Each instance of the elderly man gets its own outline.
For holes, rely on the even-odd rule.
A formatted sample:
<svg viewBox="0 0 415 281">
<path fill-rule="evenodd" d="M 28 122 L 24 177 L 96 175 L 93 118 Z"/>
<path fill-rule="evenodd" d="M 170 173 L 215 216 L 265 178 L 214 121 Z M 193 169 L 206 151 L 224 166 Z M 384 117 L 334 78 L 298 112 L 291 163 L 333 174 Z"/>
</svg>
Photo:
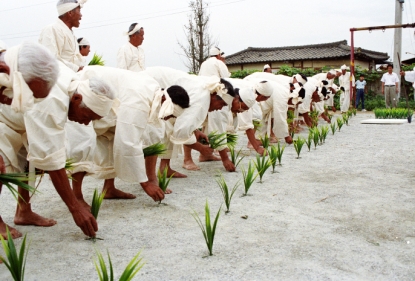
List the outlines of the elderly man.
<svg viewBox="0 0 415 281">
<path fill-rule="evenodd" d="M 55 23 L 44 28 L 41 33 L 39 40 L 39 43 L 43 45 L 49 49 L 55 57 L 69 68 L 76 72 L 82 69 L 84 60 L 79 51 L 77 39 L 74 35 L 72 29 L 79 27 L 81 18 L 82 18 L 81 9 L 86 0 L 59 0 L 57 4 L 58 15 L 59 17 Z"/>
<path fill-rule="evenodd" d="M 131 24 L 127 33 L 125 34 L 129 36 L 129 42 L 120 48 L 117 55 L 117 67 L 123 69 L 130 70 L 135 72 L 139 72 L 145 70 L 145 56 L 144 51 L 141 46 L 143 42 L 144 38 L 144 28 L 137 23 Z"/>
<path fill-rule="evenodd" d="M 350 88 L 350 85 L 351 73 L 346 70 L 348 69 L 346 65 L 342 65 L 340 69 L 342 74 L 338 77 L 339 81 L 339 86 L 342 92 L 340 96 L 340 101 L 341 113 L 347 112 L 349 109 L 350 105 L 351 91 L 355 86 L 355 78 L 356 77 L 352 76 L 352 88 Z"/>
<path fill-rule="evenodd" d="M 92 120 L 96 120 L 108 114 L 113 104 L 113 94 L 106 83 L 98 80 L 82 81 L 73 81 L 74 72 L 60 63 L 60 71 L 55 60 L 45 48 L 24 45 L 11 48 L 4 54 L 4 66 L 0 84 L 8 88 L 4 90 L 0 98 L 2 102 L 10 103 L 10 106 L 3 104 L 1 108 L 0 125 L 5 136 L 0 143 L 0 152 L 9 171 L 20 172 L 24 171 L 25 157 L 37 168 L 47 171 L 57 191 L 71 212 L 75 222 L 87 236 L 94 236 L 97 229 L 96 221 L 89 211 L 78 203 L 69 184 L 65 169 L 66 156 L 65 149 L 65 133 L 64 129 L 67 119 L 87 125 Z M 57 222 L 43 218 L 32 212 L 29 201 L 30 197 L 28 191 L 18 188 L 21 195 L 15 218 L 15 224 L 50 226 Z M 48 97 L 40 103 L 35 99 Z M 25 77 L 26 68 L 29 69 L 29 76 Z M 56 78 L 59 72 L 58 83 L 54 86 Z M 3 98 L 8 95 L 9 100 Z"/>
<path fill-rule="evenodd" d="M 202 64 L 199 71 L 199 76 L 215 76 L 221 78 L 226 78 L 230 77 L 230 74 L 227 67 L 223 61 L 222 56 L 225 52 L 221 52 L 219 48 L 216 47 L 212 47 L 209 51 L 209 58 L 205 61 Z"/>
<path fill-rule="evenodd" d="M 399 78 L 397 74 L 393 72 L 393 65 L 389 64 L 388 64 L 386 73 L 384 73 L 381 79 L 382 85 L 382 92 L 385 96 L 385 100 L 386 108 L 392 108 L 390 107 L 396 108 L 398 99 L 399 87 Z"/>
<path fill-rule="evenodd" d="M 154 126 L 160 126 L 161 120 L 179 117 L 185 108 L 189 108 L 189 98 L 185 90 L 178 86 L 173 86 L 163 91 L 157 82 L 145 73 L 138 73 L 109 67 L 89 66 L 79 73 L 81 79 L 97 77 L 108 82 L 117 94 L 120 104 L 112 111 L 110 115 L 94 123 L 97 136 L 97 146 L 94 157 L 95 168 L 91 176 L 105 180 L 104 187 L 107 199 L 118 198 L 131 199 L 136 197 L 121 191 L 115 188 L 114 181 L 115 175 L 125 182 L 139 183 L 147 194 L 156 201 L 162 200 L 165 196 L 159 187 L 155 171 L 157 156 L 144 157 L 142 145 L 144 134 L 149 122 Z M 73 175 L 74 180 L 73 185 L 75 193 L 79 201 L 86 205 L 82 195 L 82 180 L 85 175 L 84 171 L 79 171 Z"/>
<path fill-rule="evenodd" d="M 263 72 L 272 73 L 272 69 L 271 69 L 270 65 L 266 64 L 265 66 L 264 64 L 263 71 Z"/>
</svg>

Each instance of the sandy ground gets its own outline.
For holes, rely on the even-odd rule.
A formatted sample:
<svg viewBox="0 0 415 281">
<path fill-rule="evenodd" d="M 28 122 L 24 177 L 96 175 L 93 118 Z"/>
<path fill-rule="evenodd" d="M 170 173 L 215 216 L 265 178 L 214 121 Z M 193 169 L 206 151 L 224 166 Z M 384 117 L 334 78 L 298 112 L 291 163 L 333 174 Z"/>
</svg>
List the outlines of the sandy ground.
<svg viewBox="0 0 415 281">
<path fill-rule="evenodd" d="M 308 152 L 305 145 L 300 159 L 296 159 L 294 146 L 287 147 L 282 160 L 283 166 L 277 168 L 278 173 L 267 172 L 262 184 L 255 182 L 250 191 L 251 196 L 241 197 L 242 186 L 236 193 L 231 205 L 231 212 L 226 215 L 221 212 L 212 257 L 205 257 L 208 253 L 202 234 L 191 214 L 192 208 L 202 215 L 205 201 L 209 201 L 213 214 L 224 201 L 215 180 L 221 171 L 231 186 L 243 177 L 240 169 L 235 173 L 225 173 L 220 162 L 200 163 L 201 171 L 187 172 L 188 179 L 173 179 L 170 187 L 175 191 L 165 199 L 166 206 L 155 203 L 136 185 L 117 182 L 119 188 L 137 195 L 137 199 L 129 201 L 105 201 L 100 212 L 98 236 L 104 239 L 95 243 L 87 240 L 73 222 L 71 216 L 48 180 L 43 181 L 40 189 L 41 193 L 33 202 L 34 209 L 42 215 L 56 219 L 59 224 L 50 228 L 27 227 L 17 226 L 19 230 L 27 234 L 31 242 L 27 261 L 26 280 L 98 280 L 93 263 L 96 249 L 110 252 L 117 277 L 140 248 L 146 264 L 138 274 L 137 280 L 415 280 L 415 249 L 414 138 L 414 125 L 360 125 L 361 120 L 374 117 L 372 113 L 359 114 L 350 120 L 350 126 L 345 126 L 333 136 L 330 132 L 325 144 Z M 1 213 L 6 222 L 13 223 L 15 203 L 7 189 L 0 198 Z M 102 185 L 100 181 L 88 177 L 84 189 L 88 202 L 92 197 L 93 189 Z M 241 133 L 240 146 L 247 156 L 240 165 L 245 165 L 256 155 L 246 148 L 246 138 Z M 0 280 L 12 280 L 4 265 L 0 265 Z M 174 167 L 181 167 L 181 158 L 174 162 Z M 19 246 L 22 238 L 15 241 Z"/>
</svg>

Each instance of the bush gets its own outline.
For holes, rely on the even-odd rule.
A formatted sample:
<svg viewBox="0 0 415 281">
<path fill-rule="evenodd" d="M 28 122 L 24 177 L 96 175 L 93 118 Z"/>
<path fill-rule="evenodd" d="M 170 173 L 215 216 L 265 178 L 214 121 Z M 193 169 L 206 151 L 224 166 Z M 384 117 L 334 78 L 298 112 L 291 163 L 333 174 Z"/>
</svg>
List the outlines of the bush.
<svg viewBox="0 0 415 281">
<path fill-rule="evenodd" d="M 256 72 L 260 72 L 260 70 L 238 70 L 236 71 L 231 73 L 231 78 L 237 78 L 242 79 L 251 74 Z"/>
</svg>

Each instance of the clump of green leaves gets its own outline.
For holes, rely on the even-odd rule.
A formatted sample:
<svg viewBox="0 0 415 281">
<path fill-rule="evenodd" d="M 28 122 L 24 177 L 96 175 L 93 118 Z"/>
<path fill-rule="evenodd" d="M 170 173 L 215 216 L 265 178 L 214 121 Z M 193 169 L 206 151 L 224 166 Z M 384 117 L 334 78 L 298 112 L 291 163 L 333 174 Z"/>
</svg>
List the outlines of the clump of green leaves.
<svg viewBox="0 0 415 281">
<path fill-rule="evenodd" d="M 354 108 L 352 110 L 353 115 L 356 116 L 357 114 L 357 110 L 358 109 Z"/>
<path fill-rule="evenodd" d="M 268 157 L 265 156 L 265 152 L 263 156 L 256 155 L 256 162 L 254 162 L 256 168 L 259 176 L 260 178 L 260 183 L 262 183 L 262 180 L 263 176 L 268 168 L 271 166 L 271 162 Z"/>
<path fill-rule="evenodd" d="M 404 108 L 390 108 L 388 109 L 384 108 L 382 109 L 374 109 L 375 117 L 377 119 L 405 119 L 409 116 L 411 116 L 413 115 L 413 111 L 414 110 L 410 109 L 408 114 L 408 109 Z"/>
<path fill-rule="evenodd" d="M 260 120 L 254 120 L 252 121 L 254 126 L 254 130 L 256 131 L 263 126 Z"/>
<path fill-rule="evenodd" d="M 268 153 L 269 159 L 271 163 L 272 169 L 273 167 L 272 173 L 275 173 L 275 168 L 277 160 L 277 147 L 276 147 L 272 145 L 268 150 Z"/>
<path fill-rule="evenodd" d="M 207 199 L 206 201 L 205 208 L 205 224 L 204 226 L 199 216 L 196 212 L 197 211 L 193 211 L 192 215 L 198 224 L 203 234 L 209 253 L 210 256 L 214 255 L 213 254 L 213 246 L 217 223 L 220 215 L 221 207 L 219 209 L 214 220 L 213 225 L 211 224 L 210 211 Z"/>
<path fill-rule="evenodd" d="M 314 133 L 312 129 L 309 129 L 309 133 L 307 139 L 305 139 L 305 144 L 307 145 L 308 151 L 310 151 L 313 139 Z"/>
<path fill-rule="evenodd" d="M 260 137 L 260 140 L 262 145 L 264 149 L 268 149 L 268 148 L 270 144 L 270 140 L 268 136 L 268 134 L 265 134 L 264 138 Z"/>
<path fill-rule="evenodd" d="M 336 131 L 337 128 L 336 123 L 332 122 L 334 123 L 331 123 L 330 127 L 331 129 L 332 135 L 334 135 Z"/>
<path fill-rule="evenodd" d="M 99 211 L 102 204 L 103 200 L 105 196 L 106 191 L 104 190 L 100 195 L 99 192 L 97 189 L 95 189 L 93 195 L 93 197 L 91 205 L 91 213 L 94 217 L 96 220 L 98 217 Z"/>
<path fill-rule="evenodd" d="M 226 209 L 225 214 L 231 212 L 229 211 L 232 198 L 239 186 L 239 182 L 237 182 L 231 190 L 229 188 L 224 178 L 223 179 L 223 175 L 221 175 L 220 179 L 217 180 L 217 182 L 222 192 L 222 193 L 226 207 Z"/>
<path fill-rule="evenodd" d="M 227 144 L 229 148 L 234 148 L 236 146 L 238 138 L 238 135 L 236 134 L 227 133 Z"/>
<path fill-rule="evenodd" d="M 348 125 L 349 117 L 347 112 L 342 114 L 343 123 L 347 125 Z"/>
<path fill-rule="evenodd" d="M 251 165 L 251 162 L 249 162 L 248 168 L 246 171 L 243 167 L 242 169 L 243 179 L 245 193 L 242 195 L 246 196 L 247 195 L 250 188 L 258 175 L 258 172 L 255 176 L 255 167 Z"/>
<path fill-rule="evenodd" d="M 94 260 L 94 264 L 100 281 L 114 281 L 114 272 L 112 263 L 109 252 L 107 251 L 108 260 L 109 264 L 109 273 L 108 268 L 102 255 L 99 251 L 96 251 L 97 256 L 97 260 Z M 129 263 L 120 277 L 119 281 L 129 281 L 133 279 L 135 275 L 139 272 L 144 265 L 145 264 L 140 256 L 141 254 L 141 250 Z"/>
<path fill-rule="evenodd" d="M 319 129 L 321 130 L 320 133 L 321 142 L 324 143 L 326 138 L 327 138 L 327 136 L 329 132 L 329 128 L 326 124 L 325 126 L 323 126 Z"/>
<path fill-rule="evenodd" d="M 208 137 L 209 143 L 206 143 L 205 140 L 202 140 L 203 145 L 204 144 L 208 144 L 212 149 L 216 149 L 219 147 L 227 145 L 227 133 L 218 133 L 215 131 L 210 133 L 209 132 Z"/>
<path fill-rule="evenodd" d="M 310 112 L 310 117 L 312 121 L 312 128 L 318 126 L 318 122 L 319 112 L 317 110 L 313 110 L 311 111 Z"/>
<path fill-rule="evenodd" d="M 166 151 L 167 150 L 165 145 L 164 144 L 159 142 L 159 143 L 154 144 L 147 147 L 143 149 L 144 158 L 145 157 L 152 156 L 156 156 L 164 154 Z"/>
<path fill-rule="evenodd" d="M 294 121 L 295 117 L 294 112 L 295 111 L 289 110 L 287 112 L 287 122 L 289 130 L 289 133 L 292 139 L 295 133 Z"/>
<path fill-rule="evenodd" d="M 231 158 L 230 156 L 232 162 L 235 166 L 236 167 L 237 167 L 245 156 L 239 157 L 241 152 L 241 149 L 237 152 L 236 153 L 234 147 L 230 147 L 229 150 L 230 150 L 230 154 Z"/>
<path fill-rule="evenodd" d="M 105 61 L 102 60 L 102 56 L 98 55 L 95 52 L 94 55 L 92 59 L 89 64 L 90 65 L 98 65 L 103 66 L 105 65 Z"/>
<path fill-rule="evenodd" d="M 300 157 L 300 154 L 303 146 L 305 142 L 305 139 L 304 139 L 299 136 L 298 137 L 297 139 L 293 141 L 294 147 L 296 151 L 297 155 L 297 159 L 301 158 Z"/>
<path fill-rule="evenodd" d="M 337 120 L 337 127 L 339 131 L 339 133 L 344 123 L 342 118 L 337 118 L 336 122 Z"/>
<path fill-rule="evenodd" d="M 18 191 L 19 190 L 12 186 L 13 185 L 19 186 L 24 189 L 32 193 L 38 192 L 37 191 L 37 190 L 26 183 L 31 179 L 27 173 L 6 173 L 4 174 L 0 174 L 0 183 L 4 184 L 10 191 L 17 202 L 19 196 L 22 200 L 23 199 L 18 192 Z"/>
<path fill-rule="evenodd" d="M 23 281 L 24 279 L 26 260 L 28 251 L 28 247 L 26 250 L 26 234 L 24 237 L 20 249 L 19 254 L 16 248 L 12 237 L 8 228 L 6 228 L 7 234 L 7 242 L 0 234 L 0 240 L 2 244 L 6 257 L 0 256 L 0 261 L 2 261 L 7 268 L 11 274 L 14 281 Z"/>
<path fill-rule="evenodd" d="M 320 136 L 320 132 L 318 128 L 319 127 L 314 127 L 316 128 L 312 128 L 313 134 L 313 141 L 315 149 L 317 148 L 315 147 L 319 144 Z"/>
<path fill-rule="evenodd" d="M 168 175 L 168 167 L 166 166 L 163 171 L 164 172 L 160 172 L 160 170 L 159 170 L 157 175 L 159 187 L 161 188 L 164 193 L 165 193 L 172 177 L 175 175 L 173 173 L 169 178 Z M 162 201 L 158 202 L 161 203 L 161 202 Z"/>
</svg>

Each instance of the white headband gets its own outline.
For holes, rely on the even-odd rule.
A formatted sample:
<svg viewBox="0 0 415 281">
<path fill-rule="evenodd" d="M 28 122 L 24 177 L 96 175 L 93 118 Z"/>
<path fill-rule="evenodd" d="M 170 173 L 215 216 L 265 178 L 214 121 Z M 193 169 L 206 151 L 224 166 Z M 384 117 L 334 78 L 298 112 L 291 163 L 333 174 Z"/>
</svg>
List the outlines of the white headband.
<svg viewBox="0 0 415 281">
<path fill-rule="evenodd" d="M 58 15 L 60 16 L 70 11 L 71 11 L 79 6 L 82 8 L 83 6 L 87 1 L 88 0 L 79 0 L 75 3 L 65 3 L 58 6 L 57 7 Z"/>
<path fill-rule="evenodd" d="M 143 27 L 138 24 L 136 24 L 133 30 L 129 32 L 127 32 L 124 34 L 130 36 L 134 34 L 142 28 Z"/>
<path fill-rule="evenodd" d="M 157 122 L 161 119 L 163 119 L 171 115 L 175 116 L 176 118 L 180 116 L 184 111 L 185 110 L 178 105 L 173 103 L 167 91 L 168 90 L 163 90 L 159 89 L 155 94 L 152 104 L 150 113 L 149 118 L 149 123 L 153 123 L 157 124 Z M 163 95 L 165 97 L 165 101 L 163 103 L 162 100 Z"/>
<path fill-rule="evenodd" d="M 83 38 L 82 39 L 78 44 L 80 46 L 89 46 L 90 44 L 90 43 L 87 39 Z"/>
<path fill-rule="evenodd" d="M 204 88 L 210 91 L 211 94 L 215 93 L 224 100 L 227 105 L 231 105 L 234 98 L 235 97 L 233 97 L 227 93 L 227 89 L 225 88 L 224 84 L 220 83 L 220 78 L 216 76 L 212 76 L 206 77 L 201 76 L 206 83 L 205 82 Z"/>
<path fill-rule="evenodd" d="M 72 81 L 69 87 L 69 92 L 74 93 L 76 92 L 82 95 L 82 100 L 86 106 L 99 116 L 104 117 L 108 115 L 114 104 L 114 100 L 102 95 L 99 95 L 92 91 L 89 84 L 89 80 L 76 80 Z"/>
<path fill-rule="evenodd" d="M 257 83 L 255 86 L 255 90 L 260 94 L 264 96 L 269 97 L 271 96 L 273 91 L 273 86 L 272 88 L 271 84 L 266 81 L 264 83 L 262 82 Z"/>
<path fill-rule="evenodd" d="M 333 69 L 332 69 L 327 73 L 333 74 L 331 75 L 336 75 L 336 71 Z"/>
<path fill-rule="evenodd" d="M 299 74 L 296 74 L 292 77 L 296 78 L 297 82 L 302 83 L 303 85 L 308 81 L 306 80 Z"/>
<path fill-rule="evenodd" d="M 299 91 L 303 88 L 297 83 L 294 84 L 295 89 L 289 94 L 289 98 L 292 98 L 292 103 L 295 105 L 300 102 L 303 100 L 301 99 L 303 98 L 299 97 Z"/>
<path fill-rule="evenodd" d="M 255 93 L 253 89 L 248 87 L 246 88 L 239 89 L 239 94 L 243 102 L 250 108 L 254 105 L 256 101 L 256 97 Z"/>
<path fill-rule="evenodd" d="M 346 70 L 347 68 L 348 67 L 344 64 L 345 65 L 342 65 L 340 69 L 342 70 Z"/>
<path fill-rule="evenodd" d="M 7 50 L 4 57 L 5 63 L 9 66 L 10 70 L 10 76 L 4 73 L 0 73 L 0 85 L 9 88 L 9 90 L 13 89 L 13 99 L 11 105 L 12 109 L 18 112 L 24 112 L 31 109 L 34 104 L 34 100 L 33 93 L 25 81 L 21 73 L 18 69 L 18 56 L 20 49 L 20 44 Z"/>
<path fill-rule="evenodd" d="M 267 64 L 266 64 L 263 69 L 266 70 L 264 69 L 272 68 Z"/>
</svg>

